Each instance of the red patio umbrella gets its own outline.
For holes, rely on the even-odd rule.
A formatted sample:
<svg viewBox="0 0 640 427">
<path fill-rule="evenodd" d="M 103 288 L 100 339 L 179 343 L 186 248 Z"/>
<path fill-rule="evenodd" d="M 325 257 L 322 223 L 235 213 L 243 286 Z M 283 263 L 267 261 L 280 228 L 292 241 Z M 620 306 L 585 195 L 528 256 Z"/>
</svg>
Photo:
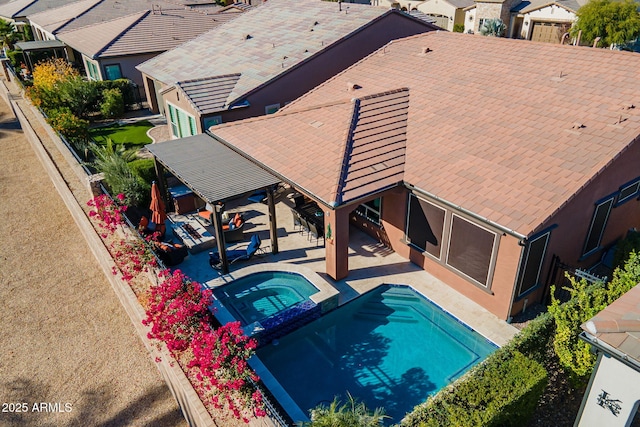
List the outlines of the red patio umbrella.
<svg viewBox="0 0 640 427">
<path fill-rule="evenodd" d="M 158 187 L 155 181 L 153 181 L 151 189 L 151 198 L 150 209 L 152 212 L 151 221 L 156 224 L 163 225 L 167 217 L 165 209 L 165 205 L 163 201 Z"/>
</svg>

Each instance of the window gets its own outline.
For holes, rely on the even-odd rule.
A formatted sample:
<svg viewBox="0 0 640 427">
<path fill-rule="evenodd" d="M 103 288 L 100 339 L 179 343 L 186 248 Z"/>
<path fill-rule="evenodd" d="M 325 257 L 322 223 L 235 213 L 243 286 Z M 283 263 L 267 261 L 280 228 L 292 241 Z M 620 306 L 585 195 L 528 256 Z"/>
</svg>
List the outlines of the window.
<svg viewBox="0 0 640 427">
<path fill-rule="evenodd" d="M 280 104 L 278 103 L 276 104 L 272 104 L 265 107 L 265 113 L 266 115 L 273 114 L 279 110 L 280 108 Z"/>
<path fill-rule="evenodd" d="M 105 65 L 105 71 L 106 79 L 109 80 L 114 80 L 122 78 L 122 76 L 121 69 L 119 64 L 113 64 L 109 65 Z"/>
<path fill-rule="evenodd" d="M 477 282 L 483 286 L 488 286 L 489 280 L 489 273 L 491 270 L 491 263 L 497 235 L 489 230 L 480 227 L 457 215 L 453 214 L 450 231 L 449 244 L 446 263 L 451 267 Z"/>
<path fill-rule="evenodd" d="M 442 240 L 445 216 L 445 210 L 428 202 L 418 198 L 410 194 L 408 212 L 406 236 L 408 243 L 424 252 L 426 252 L 440 260 L 441 254 Z"/>
<path fill-rule="evenodd" d="M 594 213 L 587 236 L 583 253 L 585 255 L 589 254 L 599 248 L 609 215 L 615 198 L 614 196 L 609 196 L 608 198 L 596 204 L 595 212 Z"/>
<path fill-rule="evenodd" d="M 184 111 L 168 103 L 169 114 L 169 118 L 172 134 L 176 138 L 181 138 L 194 135 L 197 133 L 195 118 Z"/>
<path fill-rule="evenodd" d="M 221 114 L 216 116 L 210 117 L 204 119 L 204 129 L 207 130 L 211 127 L 223 123 Z"/>
<path fill-rule="evenodd" d="M 100 80 L 99 70 L 98 69 L 97 65 L 93 62 L 87 59 L 85 62 L 86 67 L 89 79 L 92 80 Z"/>
<path fill-rule="evenodd" d="M 635 197 L 639 193 L 640 189 L 640 178 L 635 178 L 637 179 L 620 187 L 618 198 L 616 205 L 616 207 L 630 200 Z"/>
<path fill-rule="evenodd" d="M 534 288 L 539 282 L 540 274 L 550 235 L 550 231 L 532 238 L 528 241 L 524 250 L 518 277 L 518 290 L 517 297 Z"/>
<path fill-rule="evenodd" d="M 377 198 L 375 199 L 360 205 L 355 209 L 356 213 L 377 225 L 380 225 L 381 211 L 381 198 Z"/>
</svg>

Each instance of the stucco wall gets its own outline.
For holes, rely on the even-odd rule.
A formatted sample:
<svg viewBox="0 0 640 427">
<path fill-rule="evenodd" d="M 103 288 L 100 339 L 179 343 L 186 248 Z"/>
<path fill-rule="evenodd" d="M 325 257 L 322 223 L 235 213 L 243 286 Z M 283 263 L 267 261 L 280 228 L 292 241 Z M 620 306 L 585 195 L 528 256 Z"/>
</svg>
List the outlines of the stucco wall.
<svg viewBox="0 0 640 427">
<path fill-rule="evenodd" d="M 457 14 L 458 9 L 449 3 L 443 0 L 429 0 L 419 5 L 418 9 L 426 14 L 446 16 L 450 18 L 448 23 L 447 30 L 452 31 L 454 23 L 459 23 L 455 21 Z M 463 22 L 464 18 L 464 14 L 460 11 L 462 16 L 458 16 L 458 21 Z"/>
<path fill-rule="evenodd" d="M 383 226 L 391 246 L 400 255 L 407 258 L 451 287 L 484 307 L 502 319 L 508 319 L 514 285 L 522 249 L 517 238 L 498 232 L 497 247 L 492 279 L 489 288 L 485 288 L 472 282 L 460 273 L 418 250 L 404 242 L 407 211 L 407 199 L 408 195 L 406 190 L 385 194 L 382 207 Z M 443 259 L 447 248 L 443 247 Z M 445 207 L 448 215 L 452 210 Z M 486 228 L 487 224 L 477 223 Z"/>
<path fill-rule="evenodd" d="M 583 411 L 577 423 L 577 427 L 599 427 L 603 426 L 614 427 L 624 427 L 633 415 L 640 399 L 640 373 L 612 357 L 599 353 L 596 370 L 589 388 L 585 394 Z M 608 394 L 603 396 L 603 391 Z M 615 411 L 619 411 L 616 416 Z"/>
<path fill-rule="evenodd" d="M 100 66 L 100 72 L 104 79 L 106 75 L 105 70 L 105 65 L 119 64 L 123 78 L 127 78 L 133 81 L 138 85 L 140 96 L 143 101 L 146 100 L 146 94 L 142 74 L 135 67 L 143 62 L 155 57 L 158 54 L 149 54 L 106 58 L 102 58 L 99 60 Z"/>
</svg>

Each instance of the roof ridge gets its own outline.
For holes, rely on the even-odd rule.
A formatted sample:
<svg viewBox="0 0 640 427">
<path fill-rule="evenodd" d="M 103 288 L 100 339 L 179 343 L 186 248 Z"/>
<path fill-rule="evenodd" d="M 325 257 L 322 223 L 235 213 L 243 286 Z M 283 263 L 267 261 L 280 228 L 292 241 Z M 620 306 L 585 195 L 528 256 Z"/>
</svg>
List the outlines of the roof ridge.
<svg viewBox="0 0 640 427">
<path fill-rule="evenodd" d="M 196 82 L 200 81 L 211 80 L 221 78 L 225 78 L 230 77 L 239 76 L 243 73 L 228 73 L 230 74 L 225 74 L 208 77 L 206 77 L 191 79 L 183 80 L 175 82 L 175 84 L 180 84 Z"/>
<path fill-rule="evenodd" d="M 93 5 L 92 5 L 77 16 L 74 17 L 68 20 L 62 25 L 55 29 L 56 33 L 60 33 L 66 26 L 75 21 L 79 18 L 83 16 L 90 11 L 106 0 L 98 0 L 96 1 L 95 1 Z M 91 25 L 87 25 L 82 27 L 76 28 L 79 29 L 84 28 Z M 69 30 L 69 31 L 73 31 L 76 29 L 71 29 L 73 30 Z M 96 24 L 91 24 L 94 25 Z"/>
<path fill-rule="evenodd" d="M 118 34 L 114 37 L 104 46 L 99 50 L 95 53 L 94 57 L 97 57 L 107 49 L 114 44 L 126 33 L 139 23 L 151 13 L 151 10 L 148 9 L 141 12 L 137 12 L 140 16 L 136 20 L 130 24 Z M 131 14 L 118 19 L 123 19 L 126 17 L 131 17 L 136 15 L 136 13 Z M 112 22 L 116 20 L 114 20 L 106 22 Z"/>
<path fill-rule="evenodd" d="M 344 143 L 344 147 L 341 165 L 335 192 L 333 195 L 333 200 L 329 202 L 332 207 L 339 206 L 342 202 L 342 194 L 346 183 L 349 170 L 349 160 L 353 147 L 353 137 L 357 126 L 360 107 L 362 100 L 358 98 L 352 100 L 353 104 L 353 108 L 348 129 Z"/>
</svg>

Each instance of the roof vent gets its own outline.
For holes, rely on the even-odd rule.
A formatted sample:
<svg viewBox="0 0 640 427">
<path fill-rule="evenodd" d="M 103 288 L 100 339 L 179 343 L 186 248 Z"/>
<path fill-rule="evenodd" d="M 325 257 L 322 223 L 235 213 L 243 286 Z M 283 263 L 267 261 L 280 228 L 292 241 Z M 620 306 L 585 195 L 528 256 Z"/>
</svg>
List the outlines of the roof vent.
<svg viewBox="0 0 640 427">
<path fill-rule="evenodd" d="M 248 40 L 252 38 L 253 37 L 249 34 L 245 34 L 243 37 L 243 40 Z"/>
<path fill-rule="evenodd" d="M 576 130 L 581 129 L 585 127 L 585 125 L 579 122 L 574 122 L 573 126 L 572 124 L 572 129 Z"/>
<path fill-rule="evenodd" d="M 421 54 L 428 54 L 426 53 L 433 52 L 431 51 L 433 50 L 428 47 L 423 47 L 421 50 Z"/>
<path fill-rule="evenodd" d="M 349 92 L 352 92 L 356 90 L 361 88 L 362 87 L 357 84 L 352 82 L 348 82 L 347 84 L 347 88 Z"/>
<path fill-rule="evenodd" d="M 635 108 L 635 105 L 631 103 L 624 103 L 626 104 L 622 104 L 622 110 L 630 110 Z"/>
</svg>

